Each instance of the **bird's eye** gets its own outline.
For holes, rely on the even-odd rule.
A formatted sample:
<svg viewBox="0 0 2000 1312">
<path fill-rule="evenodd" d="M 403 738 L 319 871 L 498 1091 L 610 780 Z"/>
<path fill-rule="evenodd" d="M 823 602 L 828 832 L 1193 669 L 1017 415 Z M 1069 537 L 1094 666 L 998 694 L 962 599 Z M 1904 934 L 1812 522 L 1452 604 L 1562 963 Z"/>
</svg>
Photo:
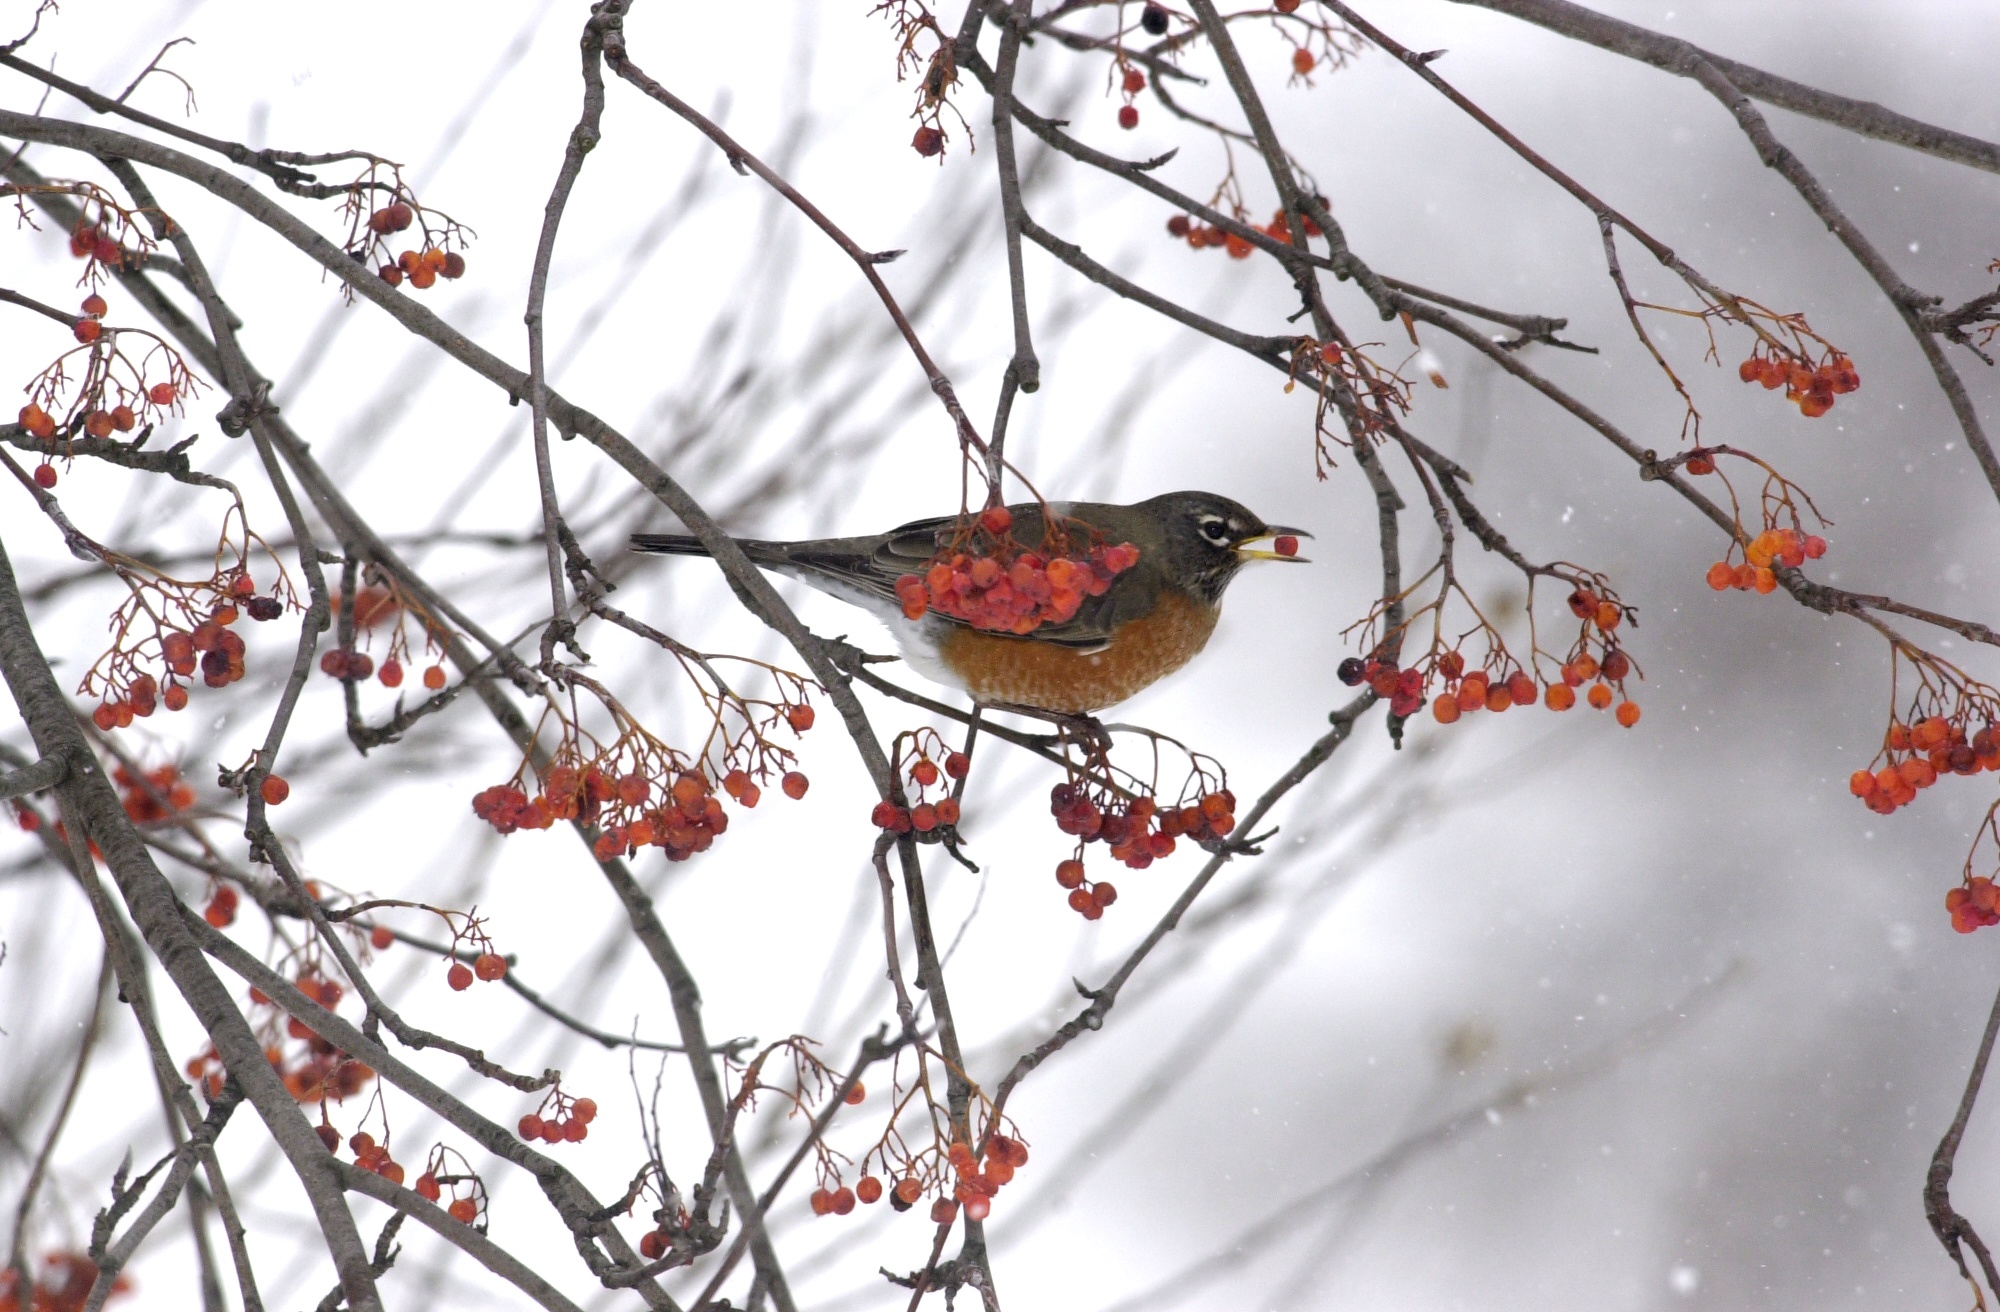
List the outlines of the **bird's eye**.
<svg viewBox="0 0 2000 1312">
<path fill-rule="evenodd" d="M 1228 528 L 1222 520 L 1216 519 L 1205 519 L 1202 525 L 1201 532 L 1211 542 L 1220 543 L 1226 541 L 1229 536 Z"/>
</svg>

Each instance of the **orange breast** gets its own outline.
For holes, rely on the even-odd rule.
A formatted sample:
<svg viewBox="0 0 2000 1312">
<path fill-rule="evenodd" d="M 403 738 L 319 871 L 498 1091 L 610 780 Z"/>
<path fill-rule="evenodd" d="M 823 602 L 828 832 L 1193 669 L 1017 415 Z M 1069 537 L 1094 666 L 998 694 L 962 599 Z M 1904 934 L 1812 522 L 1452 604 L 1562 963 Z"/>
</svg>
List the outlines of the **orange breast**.
<svg viewBox="0 0 2000 1312">
<path fill-rule="evenodd" d="M 1220 611 L 1177 592 L 1165 592 L 1151 615 L 1119 625 L 1106 649 L 1088 654 L 1028 637 L 1003 636 L 957 627 L 944 636 L 938 653 L 973 698 L 986 704 L 1009 703 L 1069 714 L 1083 714 L 1119 703 L 1190 661 L 1204 647 L 1215 628 Z"/>
</svg>

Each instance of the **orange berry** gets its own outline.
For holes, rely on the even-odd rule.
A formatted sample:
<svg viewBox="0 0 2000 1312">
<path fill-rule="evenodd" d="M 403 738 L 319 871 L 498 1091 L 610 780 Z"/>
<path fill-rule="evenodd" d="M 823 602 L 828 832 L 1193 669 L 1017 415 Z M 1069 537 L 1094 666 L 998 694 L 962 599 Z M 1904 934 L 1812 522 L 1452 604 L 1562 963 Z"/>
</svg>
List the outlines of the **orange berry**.
<svg viewBox="0 0 2000 1312">
<path fill-rule="evenodd" d="M 809 779 L 797 770 L 785 773 L 781 781 L 781 789 L 790 799 L 797 800 L 804 797 L 809 787 Z"/>
<path fill-rule="evenodd" d="M 808 704 L 800 703 L 787 708 L 786 719 L 794 731 L 802 734 L 812 728 L 816 717 L 814 709 Z"/>
<path fill-rule="evenodd" d="M 1641 712 L 1637 703 L 1628 700 L 1620 703 L 1615 713 L 1617 721 L 1621 726 L 1629 728 L 1636 724 L 1640 718 Z"/>
<path fill-rule="evenodd" d="M 1080 860 L 1070 859 L 1059 863 L 1056 869 L 1056 879 L 1059 885 L 1067 889 L 1077 889 L 1085 879 L 1085 866 Z"/>
<path fill-rule="evenodd" d="M 267 775 L 260 785 L 260 795 L 267 805 L 274 806 L 283 803 L 289 796 L 289 783 L 279 775 Z"/>
<path fill-rule="evenodd" d="M 1713 590 L 1720 591 L 1727 590 L 1733 587 L 1735 580 L 1735 568 L 1726 562 L 1716 562 L 1707 572 L 1706 581 Z"/>
<path fill-rule="evenodd" d="M 1590 689 L 1587 695 L 1587 700 L 1592 708 L 1601 710 L 1607 708 L 1613 700 L 1613 695 L 1609 687 L 1603 684 L 1596 684 Z"/>
<path fill-rule="evenodd" d="M 1597 627 L 1607 632 L 1616 628 L 1622 619 L 1622 610 L 1614 603 L 1606 601 L 1599 603 L 1592 617 Z"/>
<path fill-rule="evenodd" d="M 1507 689 L 1515 705 L 1524 706 L 1532 705 L 1537 699 L 1535 680 L 1524 671 L 1516 671 L 1507 681 Z"/>
<path fill-rule="evenodd" d="M 861 1178 L 855 1187 L 855 1195 L 862 1204 L 872 1204 L 880 1200 L 884 1191 L 883 1183 L 876 1177 L 868 1175 Z"/>
<path fill-rule="evenodd" d="M 847 1105 L 858 1105 L 864 1101 L 867 1093 L 865 1083 L 857 1081 L 845 1096 L 844 1100 Z"/>
<path fill-rule="evenodd" d="M 1892 721 L 1885 735 L 1885 746 L 1892 751 L 1906 751 L 1911 748 L 1912 738 L 1910 729 L 1900 722 Z"/>
<path fill-rule="evenodd" d="M 1950 727 L 1943 718 L 1933 715 L 1918 722 L 1909 733 L 1910 742 L 1919 751 L 1930 752 L 1945 742 L 1950 737 Z"/>
<path fill-rule="evenodd" d="M 447 975 L 447 984 L 455 991 L 463 991 L 470 986 L 474 979 L 473 971 L 461 962 L 455 962 L 449 969 Z"/>
<path fill-rule="evenodd" d="M 1545 695 L 1545 703 L 1549 709 L 1556 711 L 1566 711 L 1574 706 L 1576 698 L 1573 688 L 1566 683 L 1550 684 Z"/>
<path fill-rule="evenodd" d="M 1855 771 L 1849 778 L 1850 793 L 1858 797 L 1866 797 L 1877 790 L 1877 782 L 1874 774 L 1864 769 Z"/>
<path fill-rule="evenodd" d="M 1316 61 L 1310 50 L 1302 47 L 1294 50 L 1291 62 L 1295 73 L 1302 76 L 1310 73 L 1315 65 Z"/>
<path fill-rule="evenodd" d="M 1441 724 L 1451 724 L 1459 718 L 1462 712 L 1457 696 L 1450 693 L 1439 693 L 1432 703 L 1432 709 L 1435 720 Z"/>
<path fill-rule="evenodd" d="M 477 1218 L 478 1210 L 477 1202 L 470 1198 L 455 1199 L 447 1209 L 450 1216 L 455 1220 L 470 1226 Z"/>
<path fill-rule="evenodd" d="M 33 473 L 33 477 L 36 485 L 44 489 L 53 488 L 58 481 L 58 471 L 51 464 L 44 462 L 36 467 Z"/>
<path fill-rule="evenodd" d="M 473 964 L 474 975 L 480 980 L 490 982 L 503 978 L 507 972 L 507 963 L 505 958 L 495 953 L 488 952 L 478 955 Z"/>
<path fill-rule="evenodd" d="M 177 390 L 172 384 L 163 382 L 154 385 L 148 389 L 148 398 L 155 406 L 167 406 L 173 404 L 177 396 Z"/>
<path fill-rule="evenodd" d="M 441 665 L 433 665 L 425 669 L 423 676 L 423 683 L 426 688 L 433 691 L 439 690 L 444 687 L 447 680 L 446 672 Z"/>
<path fill-rule="evenodd" d="M 90 344 L 98 340 L 102 333 L 102 325 L 95 320 L 86 318 L 77 320 L 73 328 L 73 336 L 79 343 Z"/>
<path fill-rule="evenodd" d="M 1505 711 L 1516 704 L 1514 698 L 1505 684 L 1493 686 L 1488 692 L 1486 699 L 1487 708 L 1496 713 Z"/>
<path fill-rule="evenodd" d="M 1755 568 L 1753 587 L 1755 591 L 1762 595 L 1767 595 L 1777 588 L 1777 580 L 1775 574 L 1769 567 L 1760 567 Z"/>
</svg>

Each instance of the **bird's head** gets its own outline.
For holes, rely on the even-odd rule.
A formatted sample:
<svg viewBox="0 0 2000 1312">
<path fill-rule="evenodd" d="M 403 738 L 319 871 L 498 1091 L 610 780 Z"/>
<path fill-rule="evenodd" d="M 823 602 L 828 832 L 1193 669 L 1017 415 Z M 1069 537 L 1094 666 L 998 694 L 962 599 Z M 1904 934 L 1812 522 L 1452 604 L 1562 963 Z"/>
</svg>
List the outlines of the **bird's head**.
<svg viewBox="0 0 2000 1312">
<path fill-rule="evenodd" d="M 1134 507 L 1144 511 L 1163 536 L 1164 569 L 1173 582 L 1215 605 L 1242 566 L 1255 559 L 1305 563 L 1305 558 L 1256 545 L 1282 537 L 1311 537 L 1306 530 L 1269 524 L 1240 504 L 1214 493 L 1186 491 L 1164 494 Z"/>
</svg>

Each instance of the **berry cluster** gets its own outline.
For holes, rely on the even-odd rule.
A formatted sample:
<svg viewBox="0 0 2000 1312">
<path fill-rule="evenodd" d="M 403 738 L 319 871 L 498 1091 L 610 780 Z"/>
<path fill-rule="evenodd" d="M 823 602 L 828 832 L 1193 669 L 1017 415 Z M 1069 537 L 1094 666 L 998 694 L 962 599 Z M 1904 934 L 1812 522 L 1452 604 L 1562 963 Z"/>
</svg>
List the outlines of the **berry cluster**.
<svg viewBox="0 0 2000 1312">
<path fill-rule="evenodd" d="M 362 1169 L 379 1175 L 394 1184 L 402 1185 L 406 1177 L 405 1168 L 393 1159 L 391 1151 L 386 1142 L 378 1144 L 372 1135 L 365 1131 L 356 1131 L 348 1140 L 348 1146 L 355 1155 L 355 1164 Z M 330 1124 L 324 1122 L 315 1129 L 330 1152 L 337 1152 L 338 1134 Z"/>
<path fill-rule="evenodd" d="M 378 266 L 378 276 L 393 287 L 406 281 L 419 290 L 433 286 L 439 277 L 454 279 L 463 275 L 466 263 L 461 252 L 471 233 L 452 219 L 417 202 L 394 164 L 370 162 L 362 177 L 349 186 L 342 206 L 350 227 L 346 245 L 348 256 L 363 267 Z M 394 254 L 391 239 L 415 226 L 417 230 L 415 247 Z M 392 197 L 386 205 L 374 203 L 385 190 Z"/>
<path fill-rule="evenodd" d="M 557 1088 L 551 1090 L 537 1110 L 522 1116 L 516 1128 L 524 1141 L 554 1144 L 564 1142 L 580 1142 L 587 1137 L 589 1124 L 596 1118 L 598 1106 L 591 1098 L 572 1098 Z"/>
<path fill-rule="evenodd" d="M 1786 399 L 1792 401 L 1806 418 L 1823 416 L 1833 405 L 1836 397 L 1856 390 L 1859 385 L 1858 373 L 1850 360 L 1837 352 L 1831 352 L 1815 367 L 1802 357 L 1766 355 L 1763 343 L 1739 365 L 1739 378 L 1746 383 L 1757 382 L 1770 391 L 1782 386 L 1786 389 Z"/>
<path fill-rule="evenodd" d="M 188 687 L 180 682 L 200 670 L 203 683 L 210 688 L 222 688 L 245 677 L 246 643 L 232 628 L 245 612 L 259 623 L 278 618 L 284 611 L 290 587 L 281 576 L 271 595 L 258 595 L 250 574 L 240 565 L 211 579 L 192 584 L 161 577 L 147 579 L 132 573 L 126 580 L 135 590 L 113 615 L 112 626 L 119 639 L 87 676 L 79 690 L 88 696 L 102 682 L 105 696 L 91 716 L 101 730 L 129 727 L 134 718 L 150 717 L 161 706 L 176 712 L 188 704 Z M 125 643 L 141 614 L 154 625 L 154 634 L 128 648 Z M 138 665 L 145 648 L 156 645 L 161 669 L 159 677 Z M 153 590 L 164 607 L 147 605 L 138 590 Z M 218 598 L 209 604 L 203 594 Z"/>
<path fill-rule="evenodd" d="M 1367 685 L 1390 702 L 1391 715 L 1407 719 L 1422 707 L 1434 681 L 1441 689 L 1430 701 L 1433 719 L 1440 724 L 1454 723 L 1464 715 L 1483 709 L 1498 713 L 1541 701 L 1550 711 L 1567 711 L 1577 704 L 1577 690 L 1590 683 L 1584 699 L 1594 709 L 1607 709 L 1617 702 L 1615 717 L 1621 726 L 1632 727 L 1640 718 L 1640 706 L 1624 695 L 1624 683 L 1637 669 L 1614 635 L 1631 610 L 1599 581 L 1596 586 L 1577 585 L 1566 600 L 1570 611 L 1581 623 L 1578 639 L 1560 665 L 1560 680 L 1546 681 L 1511 657 L 1494 637 L 1483 667 L 1471 669 L 1459 648 L 1429 651 L 1417 664 L 1403 669 L 1381 649 L 1365 658 L 1348 657 L 1337 667 L 1337 678 L 1350 686 Z"/>
<path fill-rule="evenodd" d="M 340 1101 L 359 1093 L 374 1076 L 373 1069 L 345 1054 L 295 1017 L 287 1017 L 284 1028 L 289 1037 L 305 1042 L 306 1052 L 302 1058 L 289 1066 L 282 1061 L 281 1049 L 267 1045 L 266 1054 L 296 1100 L 302 1103 Z M 345 993 L 341 985 L 310 970 L 301 972 L 294 983 L 301 993 L 329 1011 L 336 1009 Z M 262 995 L 253 989 L 252 1002 L 263 1000 Z"/>
<path fill-rule="evenodd" d="M 604 688 L 574 669 L 564 672 L 570 694 L 566 705 L 551 698 L 543 720 L 556 719 L 560 737 L 547 762 L 535 770 L 535 797 L 523 786 L 530 764 L 524 761 L 512 781 L 484 789 L 472 799 L 474 813 L 504 834 L 520 829 L 545 829 L 558 821 L 576 821 L 599 829 L 593 852 L 604 862 L 651 845 L 664 849 L 669 860 L 681 861 L 709 848 L 728 827 L 729 818 L 715 793 L 717 789 L 747 809 L 756 806 L 773 774 L 787 798 L 802 800 L 811 785 L 806 775 L 793 768 L 794 754 L 769 738 L 781 723 L 797 736 L 811 729 L 816 717 L 806 698 L 811 684 L 799 676 L 757 663 L 779 681 L 778 700 L 749 700 L 719 682 L 702 693 L 716 721 L 703 755 L 694 759 L 654 737 Z M 617 734 L 607 744 L 581 728 L 576 692 L 589 692 L 609 715 Z M 726 727 L 726 714 L 741 723 Z"/>
<path fill-rule="evenodd" d="M 1137 871 L 1172 854 L 1181 836 L 1196 842 L 1219 840 L 1235 829 L 1235 796 L 1225 786 L 1195 796 L 1184 805 L 1161 808 L 1153 797 L 1144 795 L 1127 798 L 1081 778 L 1057 784 L 1051 790 L 1051 811 L 1060 830 L 1079 839 L 1077 855 L 1057 865 L 1057 883 L 1069 891 L 1068 905 L 1088 920 L 1097 920 L 1116 899 L 1118 891 L 1109 882 L 1088 882 L 1082 857 L 1084 844 L 1104 841 L 1112 858 Z"/>
<path fill-rule="evenodd" d="M 419 1196 L 434 1204 L 441 1202 L 445 1188 L 449 1187 L 455 1196 L 445 1209 L 452 1219 L 466 1225 L 474 1225 L 487 1203 L 483 1182 L 460 1157 L 460 1169 L 453 1171 L 447 1169 L 447 1150 L 441 1146 L 433 1147 L 424 1172 L 418 1176 L 412 1187 Z"/>
<path fill-rule="evenodd" d="M 71 454 L 67 446 L 58 449 L 58 440 L 72 444 L 80 435 L 102 441 L 146 427 L 142 440 L 153 424 L 180 412 L 182 400 L 199 385 L 178 353 L 157 336 L 140 329 L 107 329 L 102 321 L 109 308 L 105 298 L 95 292 L 85 296 L 72 330 L 78 346 L 59 355 L 28 386 L 29 400 L 16 415 L 23 432 L 49 449 L 35 472 L 35 482 L 46 490 L 58 482 L 57 472 L 47 457 Z M 127 348 L 127 340 L 147 344 L 136 360 Z M 71 366 L 80 363 L 82 375 L 72 381 Z"/>
<path fill-rule="evenodd" d="M 43 1255 L 40 1272 L 34 1278 L 31 1312 L 84 1312 L 100 1273 L 96 1260 L 84 1253 L 59 1251 Z M 0 1312 L 22 1312 L 19 1285 L 20 1272 L 9 1266 L 0 1269 Z M 129 1292 L 133 1283 L 125 1274 L 114 1277 L 106 1301 Z"/>
<path fill-rule="evenodd" d="M 1972 775 L 1984 770 L 2000 770 L 2000 728 L 1991 723 L 1969 735 L 1967 731 L 1968 710 L 1962 710 L 1949 719 L 1939 715 L 1927 715 L 1910 724 L 1893 720 L 1886 734 L 1879 767 L 1854 771 L 1849 780 L 1850 792 L 1876 813 L 1886 815 L 1913 801 L 1919 791 L 1930 787 L 1944 774 Z"/>
<path fill-rule="evenodd" d="M 1122 55 L 1115 69 L 1124 102 L 1116 114 L 1121 129 L 1130 130 L 1135 129 L 1139 121 L 1139 112 L 1133 100 L 1146 87 L 1146 77 L 1142 70 L 1123 61 Z"/>
<path fill-rule="evenodd" d="M 1197 223 L 1189 214 L 1175 214 L 1167 220 L 1166 229 L 1170 236 L 1183 240 L 1194 250 L 1222 248 L 1234 259 L 1247 259 L 1255 248 L 1249 240 L 1216 226 Z M 1260 230 L 1277 240 L 1288 244 L 1291 240 L 1289 218 L 1285 210 L 1281 209 Z M 1308 238 L 1321 235 L 1319 227 L 1309 216 L 1302 216 L 1303 229 Z M 1333 353 L 1328 362 L 1338 363 L 1340 349 L 1337 343 L 1328 346 Z"/>
<path fill-rule="evenodd" d="M 876 827 L 898 835 L 913 832 L 923 836 L 955 826 L 961 818 L 960 803 L 951 794 L 956 784 L 969 772 L 970 760 L 964 753 L 951 749 L 934 730 L 925 729 L 913 734 L 899 735 L 893 749 L 892 768 L 901 768 L 908 781 L 908 795 L 916 800 L 907 809 L 886 798 L 874 805 L 869 819 Z M 910 749 L 906 767 L 903 763 L 906 738 Z M 941 790 L 935 801 L 930 800 L 930 789 Z"/>
<path fill-rule="evenodd" d="M 1947 892 L 1945 903 L 1954 930 L 1967 935 L 1979 928 L 2000 923 L 2000 888 L 1989 878 L 1976 876 Z"/>
<path fill-rule="evenodd" d="M 918 621 L 931 609 L 981 629 L 1025 635 L 1046 623 L 1062 623 L 1074 617 L 1086 597 L 1104 595 L 1116 577 L 1137 563 L 1140 551 L 1130 543 L 1115 545 L 1093 543 L 1081 557 L 1055 547 L 1047 554 L 1024 549 L 1010 534 L 1014 516 L 1005 507 L 992 507 L 977 517 L 976 531 L 965 544 L 970 550 L 942 552 L 924 574 L 902 574 L 893 586 L 907 618 Z"/>
<path fill-rule="evenodd" d="M 432 658 L 421 675 L 423 686 L 429 691 L 440 691 L 448 681 L 446 671 L 433 655 L 444 647 L 437 628 L 421 610 L 407 601 L 393 583 L 362 586 L 354 591 L 351 610 L 352 625 L 365 644 L 371 643 L 377 629 L 391 624 L 387 653 L 378 668 L 373 656 L 348 644 L 328 651 L 321 656 L 320 669 L 327 677 L 354 684 L 374 677 L 385 687 L 393 689 L 401 687 L 412 655 L 405 620 L 415 618 L 423 632 L 426 656 Z M 334 598 L 336 608 L 343 606 L 343 593 Z"/>
<path fill-rule="evenodd" d="M 123 765 L 113 767 L 112 776 L 127 815 L 137 824 L 157 823 L 192 807 L 195 801 L 195 793 L 176 765 L 169 764 L 135 774 Z"/>
<path fill-rule="evenodd" d="M 1706 573 L 1707 584 L 1714 590 L 1753 590 L 1760 594 L 1769 594 L 1777 588 L 1776 567 L 1798 569 L 1806 560 L 1822 558 L 1828 549 L 1827 539 L 1817 535 L 1805 534 L 1795 528 L 1764 530 L 1745 547 L 1745 561 L 1733 565 L 1726 559 L 1712 565 Z"/>
</svg>

